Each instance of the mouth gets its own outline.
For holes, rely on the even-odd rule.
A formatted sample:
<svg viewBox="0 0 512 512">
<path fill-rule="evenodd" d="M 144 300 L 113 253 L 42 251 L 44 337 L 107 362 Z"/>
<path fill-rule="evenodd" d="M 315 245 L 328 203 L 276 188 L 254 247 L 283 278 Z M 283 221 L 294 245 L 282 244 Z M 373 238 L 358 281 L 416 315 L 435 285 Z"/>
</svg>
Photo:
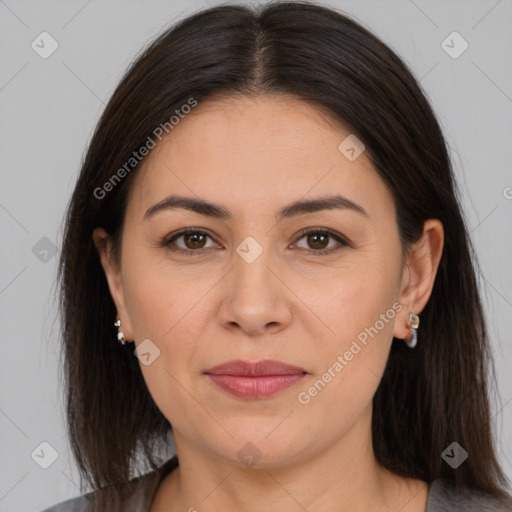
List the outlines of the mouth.
<svg viewBox="0 0 512 512">
<path fill-rule="evenodd" d="M 269 397 L 283 390 L 294 386 L 306 376 L 307 372 L 302 368 L 271 360 L 264 360 L 254 363 L 239 360 L 227 362 L 209 369 L 205 373 L 220 388 L 237 397 L 249 399 L 259 399 Z"/>
</svg>

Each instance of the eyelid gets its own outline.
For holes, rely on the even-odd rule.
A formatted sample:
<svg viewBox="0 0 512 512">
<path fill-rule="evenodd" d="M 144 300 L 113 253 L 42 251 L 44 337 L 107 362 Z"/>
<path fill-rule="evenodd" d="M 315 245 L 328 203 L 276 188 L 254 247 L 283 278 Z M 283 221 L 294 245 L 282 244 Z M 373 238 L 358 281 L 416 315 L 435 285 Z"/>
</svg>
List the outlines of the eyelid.
<svg viewBox="0 0 512 512">
<path fill-rule="evenodd" d="M 308 253 L 314 255 L 326 255 L 334 253 L 346 247 L 353 247 L 352 243 L 343 235 L 335 231 L 328 228 L 316 227 L 311 227 L 303 229 L 296 236 L 297 241 L 306 235 L 311 234 L 327 234 L 331 238 L 335 239 L 339 245 L 336 247 L 328 249 L 312 250 L 314 249 L 303 249 Z"/>
<path fill-rule="evenodd" d="M 350 243 L 347 238 L 340 233 L 331 229 L 322 227 L 308 227 L 310 228 L 305 228 L 297 233 L 296 237 L 300 238 L 307 234 L 324 233 L 329 234 L 330 236 L 347 245 L 351 244 Z"/>
<path fill-rule="evenodd" d="M 164 237 L 158 244 L 159 247 L 167 247 L 177 239 L 184 235 L 191 234 L 200 234 L 205 235 L 215 242 L 218 245 L 214 238 L 208 231 L 203 228 L 184 228 Z M 170 250 L 177 252 L 188 254 L 200 253 L 207 249 L 200 249 L 194 250 L 177 247 Z"/>
<path fill-rule="evenodd" d="M 328 228 L 316 227 L 308 227 L 300 231 L 295 235 L 293 244 L 297 243 L 302 238 L 306 235 L 321 233 L 326 234 L 337 241 L 340 245 L 334 248 L 314 250 L 301 248 L 304 251 L 313 255 L 322 255 L 336 252 L 345 247 L 352 247 L 352 243 L 343 235 L 335 231 Z M 158 245 L 160 247 L 167 247 L 177 239 L 190 233 L 206 235 L 218 245 L 213 236 L 205 228 L 184 228 L 167 236 L 165 236 Z M 197 250 L 178 248 L 169 249 L 175 252 L 184 253 L 188 255 L 199 254 L 211 248 L 195 249 Z"/>
</svg>

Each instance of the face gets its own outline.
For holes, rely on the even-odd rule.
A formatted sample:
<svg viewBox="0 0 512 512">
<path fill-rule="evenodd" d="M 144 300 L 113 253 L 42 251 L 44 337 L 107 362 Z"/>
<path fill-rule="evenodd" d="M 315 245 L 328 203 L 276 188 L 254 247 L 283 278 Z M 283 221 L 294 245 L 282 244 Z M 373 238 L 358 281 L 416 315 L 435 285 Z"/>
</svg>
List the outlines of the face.
<svg viewBox="0 0 512 512">
<path fill-rule="evenodd" d="M 368 438 L 372 400 L 385 366 L 393 337 L 407 334 L 397 326 L 406 313 L 402 305 L 406 279 L 392 196 L 364 153 L 353 160 L 338 148 L 350 132 L 312 106 L 290 97 L 265 96 L 256 98 L 236 97 L 200 103 L 145 159 L 130 192 L 122 238 L 120 270 L 108 270 L 109 283 L 126 339 L 133 339 L 150 364 L 140 366 L 154 401 L 173 426 L 178 446 L 181 441 L 240 465 L 249 458 L 266 468 L 300 460 L 356 435 Z M 212 203 L 220 208 L 184 208 L 164 202 L 171 195 Z M 291 204 L 336 197 L 344 197 L 329 208 L 319 203 L 283 211 Z M 216 366 L 235 361 L 248 363 L 225 367 L 214 375 Z M 294 367 L 265 363 L 251 367 L 251 363 L 272 360 Z"/>
</svg>

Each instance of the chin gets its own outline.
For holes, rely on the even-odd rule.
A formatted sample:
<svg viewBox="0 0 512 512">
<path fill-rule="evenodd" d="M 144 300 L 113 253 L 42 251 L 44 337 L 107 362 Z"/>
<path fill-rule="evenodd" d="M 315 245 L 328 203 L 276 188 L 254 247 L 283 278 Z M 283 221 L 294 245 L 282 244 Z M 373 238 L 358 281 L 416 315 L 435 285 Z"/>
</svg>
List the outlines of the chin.
<svg viewBox="0 0 512 512">
<path fill-rule="evenodd" d="M 297 432 L 297 436 L 288 430 L 284 430 L 277 434 L 276 426 L 280 422 L 271 421 L 272 427 L 268 428 L 267 424 L 256 425 L 253 420 L 251 425 L 249 422 L 244 422 L 233 432 L 241 432 L 232 439 L 224 437 L 220 444 L 210 448 L 219 456 L 231 463 L 249 469 L 268 469 L 286 466 L 298 461 L 305 447 L 300 444 L 305 442 L 304 432 Z"/>
</svg>

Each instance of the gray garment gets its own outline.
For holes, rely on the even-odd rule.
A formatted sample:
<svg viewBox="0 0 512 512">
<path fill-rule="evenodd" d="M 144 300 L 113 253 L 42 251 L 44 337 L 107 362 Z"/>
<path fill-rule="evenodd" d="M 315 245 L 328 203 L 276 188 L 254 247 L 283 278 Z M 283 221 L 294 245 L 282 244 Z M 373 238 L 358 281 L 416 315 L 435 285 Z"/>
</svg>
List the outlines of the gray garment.
<svg viewBox="0 0 512 512">
<path fill-rule="evenodd" d="M 176 457 L 172 457 L 156 470 L 140 476 L 130 481 L 130 486 L 133 487 L 134 491 L 127 506 L 117 507 L 113 510 L 107 512 L 149 512 L 152 503 L 158 487 L 161 482 L 170 472 L 177 467 L 178 462 Z M 91 499 L 96 493 L 93 491 L 75 498 L 72 498 L 45 509 L 41 512 L 104 512 L 99 510 L 94 505 Z"/>
<path fill-rule="evenodd" d="M 429 491 L 426 512 L 512 512 L 512 505 L 501 505 L 493 499 L 475 491 L 467 491 L 463 493 L 457 493 L 446 483 L 442 480 L 435 480 L 431 485 Z M 149 512 L 156 490 L 163 479 L 176 465 L 176 459 L 169 459 L 161 468 L 161 472 L 154 471 L 135 479 L 136 483 L 135 491 L 128 507 L 124 507 L 123 512 Z M 44 510 L 41 512 L 95 512 L 89 499 L 93 492 L 75 498 L 69 499 Z"/>
<path fill-rule="evenodd" d="M 425 512 L 455 512 L 459 511 L 466 512 L 512 512 L 512 500 L 507 504 L 502 504 L 490 497 L 482 493 L 468 489 L 466 491 L 457 493 L 448 483 L 442 480 L 438 479 L 431 484 L 429 491 L 427 505 Z"/>
</svg>

